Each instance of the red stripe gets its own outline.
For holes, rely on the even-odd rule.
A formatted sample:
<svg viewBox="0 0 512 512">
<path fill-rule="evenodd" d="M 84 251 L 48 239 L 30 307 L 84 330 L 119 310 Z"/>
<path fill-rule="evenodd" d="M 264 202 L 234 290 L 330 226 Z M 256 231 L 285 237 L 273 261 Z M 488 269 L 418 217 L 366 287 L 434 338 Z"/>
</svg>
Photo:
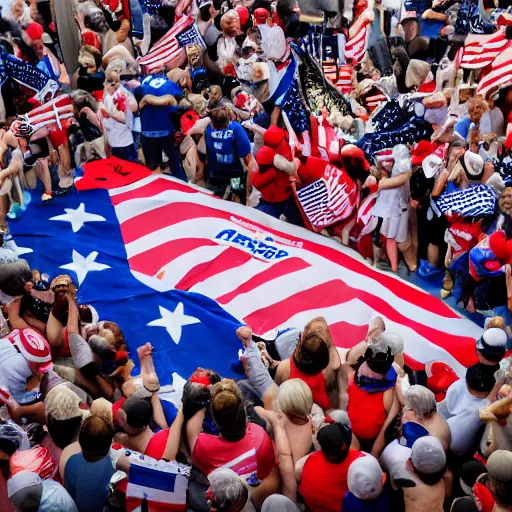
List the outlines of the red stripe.
<svg viewBox="0 0 512 512">
<path fill-rule="evenodd" d="M 217 274 L 245 264 L 252 259 L 251 255 L 234 247 L 230 247 L 211 261 L 202 263 L 191 269 L 176 285 L 174 288 L 187 291 L 196 284 L 205 280 Z"/>
<path fill-rule="evenodd" d="M 291 258 L 283 260 L 272 265 L 267 269 L 250 278 L 232 291 L 217 298 L 216 301 L 222 304 L 227 304 L 239 296 L 249 292 L 261 285 L 288 274 L 302 270 L 311 266 L 310 264 L 297 257 L 291 257 Z"/>
<path fill-rule="evenodd" d="M 208 207 L 191 203 L 170 203 L 156 209 L 141 214 L 126 221 L 121 224 L 121 231 L 125 244 L 127 244 L 157 230 L 188 220 L 212 217 L 212 209 Z"/>
<path fill-rule="evenodd" d="M 337 279 L 309 288 L 270 306 L 257 310 L 244 318 L 244 322 L 252 327 L 255 332 L 262 333 L 269 331 L 281 325 L 291 317 L 290 313 L 295 314 L 312 308 L 319 309 L 329 307 L 348 302 L 353 299 L 358 299 L 372 309 L 392 321 L 407 326 L 432 343 L 445 349 L 462 364 L 468 368 L 474 361 L 474 350 L 475 340 L 470 337 L 451 335 L 420 323 L 403 315 L 382 299 L 373 295 L 369 292 L 351 287 L 339 279 Z"/>
<path fill-rule="evenodd" d="M 329 326 L 333 341 L 336 346 L 344 348 L 351 348 L 367 338 L 368 324 L 360 326 L 351 324 L 345 321 L 340 321 Z"/>
<path fill-rule="evenodd" d="M 165 265 L 182 255 L 202 246 L 217 246 L 218 244 L 211 240 L 202 238 L 184 238 L 186 239 L 173 240 L 158 246 L 150 249 L 130 258 L 129 263 L 131 269 L 149 276 L 153 276 Z"/>
<path fill-rule="evenodd" d="M 303 249 L 323 257 L 339 266 L 372 279 L 389 289 L 394 295 L 432 313 L 448 318 L 457 319 L 461 318 L 443 302 L 427 293 L 412 286 L 405 282 L 377 271 L 355 258 L 338 250 L 296 237 L 289 234 L 260 224 L 251 219 L 236 215 L 236 217 L 253 225 L 268 233 L 284 237 L 292 241 L 303 244 Z M 167 218 L 165 225 L 172 225 L 178 222 L 191 219 L 202 218 L 207 222 L 208 217 L 229 220 L 234 214 L 197 204 L 184 202 L 175 202 L 152 211 L 156 218 L 164 207 L 167 215 L 162 215 L 163 219 Z M 121 196 L 125 196 L 125 200 L 129 198 L 149 196 L 148 187 L 154 187 L 153 183 L 141 188 L 112 198 L 118 204 Z M 184 190 L 188 192 L 196 192 L 196 190 L 180 184 L 162 179 L 161 182 L 166 189 Z M 142 222 L 144 214 L 135 218 L 132 224 L 134 231 L 146 222 L 147 218 Z M 121 226 L 123 235 L 134 239 L 130 230 L 123 230 L 129 221 L 125 221 Z M 160 186 L 153 190 L 153 195 L 161 191 Z M 146 189 L 143 194 L 142 189 Z M 143 231 L 148 232 L 147 228 Z"/>
<path fill-rule="evenodd" d="M 147 184 L 133 190 L 119 194 L 111 196 L 112 204 L 115 206 L 127 200 L 141 198 L 149 198 L 167 190 L 174 190 L 191 194 L 200 193 L 198 190 L 184 184 L 177 183 L 163 178 L 159 178 Z"/>
</svg>

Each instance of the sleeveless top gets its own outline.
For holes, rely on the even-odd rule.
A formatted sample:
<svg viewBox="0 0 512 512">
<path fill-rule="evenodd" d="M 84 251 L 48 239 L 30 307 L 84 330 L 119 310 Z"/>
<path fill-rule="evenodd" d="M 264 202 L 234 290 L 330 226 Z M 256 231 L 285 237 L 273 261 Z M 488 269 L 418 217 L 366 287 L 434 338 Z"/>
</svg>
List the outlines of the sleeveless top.
<svg viewBox="0 0 512 512">
<path fill-rule="evenodd" d="M 316 452 L 310 455 L 305 463 L 302 474 L 299 490 L 309 510 L 313 512 L 341 512 L 343 499 L 348 490 L 347 478 L 349 466 L 359 457 L 364 456 L 363 452 L 357 450 L 349 449 L 349 452 L 345 460 L 338 464 L 327 461 L 321 451 Z"/>
<path fill-rule="evenodd" d="M 112 461 L 109 455 L 96 462 L 89 462 L 85 460 L 82 453 L 77 453 L 69 458 L 66 464 L 64 474 L 64 480 L 66 489 L 76 504 L 79 512 L 95 512 L 102 511 L 109 492 L 109 485 L 111 478 L 115 471 Z"/>
<path fill-rule="evenodd" d="M 290 379 L 297 378 L 305 382 L 311 390 L 313 397 L 313 401 L 317 404 L 324 410 L 332 408 L 329 397 L 327 393 L 325 379 L 323 373 L 321 372 L 315 375 L 308 375 L 300 371 L 297 367 L 292 356 L 290 359 Z"/>
<path fill-rule="evenodd" d="M 384 406 L 384 391 L 369 393 L 359 388 L 354 381 L 354 373 L 348 378 L 348 396 L 349 400 L 348 405 L 347 412 L 350 419 L 352 431 L 358 439 L 369 440 L 374 439 L 379 433 L 386 419 L 387 415 Z"/>
</svg>

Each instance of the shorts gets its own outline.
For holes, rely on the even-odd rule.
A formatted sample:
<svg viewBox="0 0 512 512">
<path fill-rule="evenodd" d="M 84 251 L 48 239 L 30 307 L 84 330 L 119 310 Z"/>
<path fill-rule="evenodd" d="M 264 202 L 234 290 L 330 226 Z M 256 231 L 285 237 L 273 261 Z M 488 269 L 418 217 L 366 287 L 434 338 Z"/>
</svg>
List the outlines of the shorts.
<svg viewBox="0 0 512 512">
<path fill-rule="evenodd" d="M 397 243 L 402 243 L 406 241 L 408 237 L 408 210 L 401 213 L 401 215 L 384 219 L 381 228 L 381 233 L 384 237 L 388 238 L 395 239 Z"/>
<path fill-rule="evenodd" d="M 137 151 L 134 144 L 130 145 L 125 147 L 112 147 L 111 152 L 112 156 L 116 157 L 123 160 L 131 162 L 138 162 L 138 156 Z"/>
</svg>

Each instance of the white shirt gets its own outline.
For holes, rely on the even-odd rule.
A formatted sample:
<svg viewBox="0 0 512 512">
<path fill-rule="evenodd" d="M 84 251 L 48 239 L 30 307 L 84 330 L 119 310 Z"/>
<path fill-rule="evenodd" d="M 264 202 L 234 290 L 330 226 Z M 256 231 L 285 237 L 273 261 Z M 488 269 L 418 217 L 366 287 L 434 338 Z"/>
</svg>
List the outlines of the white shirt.
<svg viewBox="0 0 512 512">
<path fill-rule="evenodd" d="M 450 450 L 456 455 L 462 455 L 467 452 L 475 440 L 476 433 L 482 424 L 478 415 L 478 411 L 490 403 L 487 398 L 481 399 L 474 396 L 468 391 L 465 379 L 460 379 L 449 387 L 445 399 L 437 405 L 438 413 L 447 421 L 451 434 L 451 439 Z"/>
</svg>

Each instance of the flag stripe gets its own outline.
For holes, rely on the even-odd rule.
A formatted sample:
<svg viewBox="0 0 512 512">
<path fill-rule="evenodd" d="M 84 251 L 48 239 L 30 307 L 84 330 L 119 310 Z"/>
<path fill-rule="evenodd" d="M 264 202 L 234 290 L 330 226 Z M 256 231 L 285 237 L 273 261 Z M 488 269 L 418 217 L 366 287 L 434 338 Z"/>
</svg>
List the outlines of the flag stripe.
<svg viewBox="0 0 512 512">
<path fill-rule="evenodd" d="M 278 262 L 272 265 L 267 269 L 250 278 L 233 290 L 215 299 L 221 304 L 226 304 L 232 301 L 236 298 L 251 291 L 261 285 L 276 279 L 309 267 L 311 265 L 297 257 L 294 257 Z"/>
<path fill-rule="evenodd" d="M 243 252 L 233 247 L 229 247 L 228 249 L 220 254 L 212 261 L 205 262 L 193 268 L 175 285 L 175 289 L 188 290 L 198 283 L 227 270 L 239 267 L 252 259 L 251 255 Z"/>
</svg>

